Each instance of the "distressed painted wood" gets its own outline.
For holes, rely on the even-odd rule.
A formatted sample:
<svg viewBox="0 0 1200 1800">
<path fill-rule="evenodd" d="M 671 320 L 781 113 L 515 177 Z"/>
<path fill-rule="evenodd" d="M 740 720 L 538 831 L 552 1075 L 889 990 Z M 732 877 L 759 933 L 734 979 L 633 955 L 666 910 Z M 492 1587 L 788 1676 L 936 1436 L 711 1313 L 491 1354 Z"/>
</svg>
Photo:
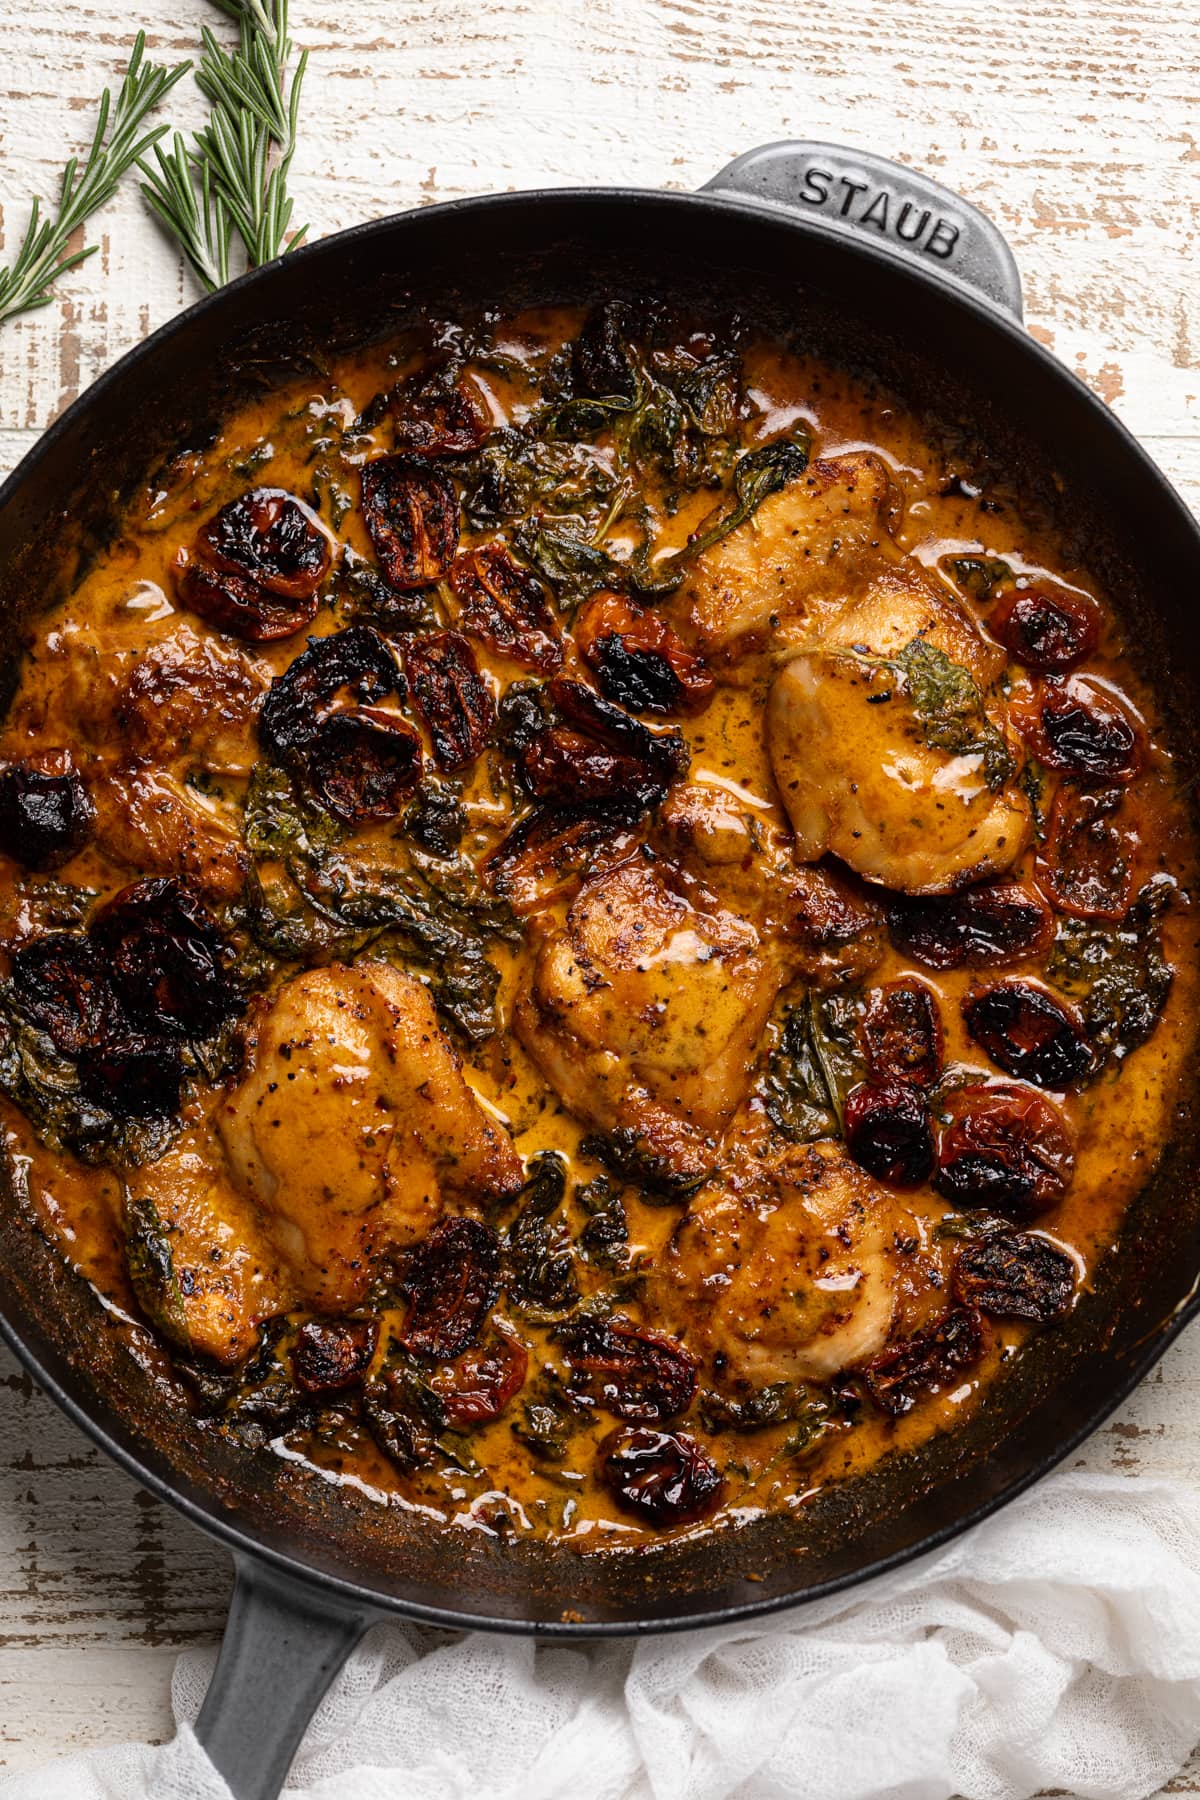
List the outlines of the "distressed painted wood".
<svg viewBox="0 0 1200 1800">
<path fill-rule="evenodd" d="M 293 31 L 312 50 L 301 144 L 293 170 L 298 214 L 318 235 L 399 208 L 495 189 L 608 181 L 691 188 L 750 145 L 791 134 L 861 145 L 912 163 L 983 204 L 1008 234 L 1024 273 L 1029 326 L 1117 410 L 1200 511 L 1200 112 L 1200 48 L 1194 8 L 1146 0 L 981 0 L 869 0 L 837 18 L 773 0 L 575 0 L 362 0 L 341 10 L 293 0 Z M 177 1648 L 216 1637 L 229 1580 L 228 1558 L 108 1465 L 0 1353 L 0 1767 L 22 1767 L 69 1748 L 169 1731 L 169 1677 Z M 63 155 L 86 141 L 98 88 L 119 73 L 139 22 L 160 61 L 194 54 L 206 0 L 6 0 L 0 79 L 0 246 L 11 250 L 24 226 L 28 194 L 53 192 Z M 129 185 L 91 232 L 99 253 L 66 280 L 53 306 L 0 329 L 0 474 L 15 464 L 57 412 L 119 355 L 195 296 L 191 283 Z M 1193 1330 L 1077 1461 L 1089 1469 L 1200 1478 L 1200 1336 Z M 201 116 L 188 82 L 173 96 L 173 114 L 185 125 Z M 1200 1792 L 1200 1760 L 1172 1788 Z"/>
</svg>

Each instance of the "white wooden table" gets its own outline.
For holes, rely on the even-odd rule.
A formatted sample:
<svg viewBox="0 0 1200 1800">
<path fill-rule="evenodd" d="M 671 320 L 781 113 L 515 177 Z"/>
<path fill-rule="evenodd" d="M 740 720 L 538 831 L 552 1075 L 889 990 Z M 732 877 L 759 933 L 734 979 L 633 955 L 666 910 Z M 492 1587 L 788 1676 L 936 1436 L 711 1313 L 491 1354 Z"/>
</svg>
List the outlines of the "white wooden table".
<svg viewBox="0 0 1200 1800">
<path fill-rule="evenodd" d="M 613 181 L 650 186 L 698 186 L 736 152 L 777 137 L 802 136 L 859 145 L 911 162 L 983 204 L 1009 236 L 1024 275 L 1029 326 L 1123 416 L 1200 508 L 1200 0 L 868 0 L 842 13 L 772 0 L 357 0 L 348 7 L 293 0 L 292 31 L 312 52 L 295 173 L 297 216 L 320 234 L 402 207 L 492 189 Z M 73 1747 L 169 1732 L 169 1676 L 178 1647 L 216 1639 L 228 1588 L 228 1559 L 100 1458 L 8 1358 L 0 1355 L 0 1768 L 24 1766 Z M 63 157 L 84 145 L 100 85 L 118 75 L 139 22 L 158 61 L 194 55 L 204 0 L 4 0 L 0 88 L 0 241 L 10 253 L 24 226 L 27 196 L 52 193 Z M 110 361 L 193 298 L 193 288 L 129 185 L 91 231 L 101 253 L 64 281 L 54 306 L 0 329 L 0 474 Z M 1141 1478 L 1168 1473 L 1200 1481 L 1200 1334 L 1192 1330 L 1114 1422 L 1086 1445 L 1078 1464 Z M 199 116 L 190 80 L 172 98 L 185 123 Z M 1177 1785 L 1200 1791 L 1200 1760 Z"/>
</svg>

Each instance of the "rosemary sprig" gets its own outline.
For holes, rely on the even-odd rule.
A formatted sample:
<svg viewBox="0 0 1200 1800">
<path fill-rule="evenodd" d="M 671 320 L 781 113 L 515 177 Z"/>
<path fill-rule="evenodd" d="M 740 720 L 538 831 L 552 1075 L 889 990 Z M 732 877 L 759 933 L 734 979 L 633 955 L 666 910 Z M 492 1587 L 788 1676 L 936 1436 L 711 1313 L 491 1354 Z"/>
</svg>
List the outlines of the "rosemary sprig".
<svg viewBox="0 0 1200 1800">
<path fill-rule="evenodd" d="M 72 158 L 64 168 L 54 218 L 43 218 L 39 198 L 33 200 L 27 229 L 15 262 L 0 273 L 0 320 L 51 303 L 54 281 L 96 252 L 96 244 L 69 253 L 70 236 L 111 198 L 125 172 L 156 144 L 168 128 L 162 124 L 139 136 L 143 120 L 190 67 L 187 63 L 171 70 L 143 61 L 145 34 L 139 31 L 114 108 L 109 88 L 101 96 L 95 132 L 81 171 L 78 158 Z"/>
<path fill-rule="evenodd" d="M 142 162 L 144 196 L 164 226 L 179 242 L 199 280 L 208 290 L 224 284 L 231 274 L 231 245 L 240 241 L 246 266 L 256 268 L 304 239 L 306 227 L 287 238 L 293 207 L 286 182 L 295 146 L 300 93 L 308 55 L 303 51 L 288 79 L 293 46 L 288 31 L 288 0 L 212 0 L 213 4 L 239 24 L 238 48 L 226 51 L 207 27 L 202 31 L 203 54 L 195 79 L 210 104 L 209 122 L 195 134 L 191 148 L 178 133 L 168 151 L 155 150 L 156 167 Z"/>
</svg>

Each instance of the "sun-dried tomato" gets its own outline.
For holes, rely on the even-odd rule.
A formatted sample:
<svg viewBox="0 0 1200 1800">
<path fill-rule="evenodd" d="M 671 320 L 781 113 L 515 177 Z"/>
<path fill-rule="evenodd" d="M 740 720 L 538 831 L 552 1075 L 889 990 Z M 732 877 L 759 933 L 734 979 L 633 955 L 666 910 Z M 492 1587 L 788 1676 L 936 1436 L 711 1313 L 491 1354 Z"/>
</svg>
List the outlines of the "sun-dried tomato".
<svg viewBox="0 0 1200 1800">
<path fill-rule="evenodd" d="M 880 1083 L 893 1083 L 925 1090 L 938 1080 L 942 1065 L 942 1026 L 937 998 L 924 982 L 909 976 L 869 990 L 860 1029 L 865 1058 L 871 1079 Z"/>
<path fill-rule="evenodd" d="M 636 712 L 697 712 L 708 704 L 715 687 L 704 660 L 688 651 L 676 632 L 666 622 L 619 593 L 601 591 L 583 606 L 572 627 L 575 646 L 586 663 L 593 669 L 607 698 Z"/>
<path fill-rule="evenodd" d="M 561 1334 L 572 1373 L 572 1391 L 630 1422 L 654 1422 L 671 1418 L 685 1412 L 696 1392 L 697 1366 L 694 1358 L 676 1339 L 621 1319 L 592 1319 L 567 1327 Z"/>
<path fill-rule="evenodd" d="M 686 773 L 691 758 L 687 743 L 677 729 L 653 731 L 621 707 L 606 699 L 584 683 L 559 675 L 547 684 L 547 693 L 566 725 L 596 740 L 610 750 L 633 757 L 645 764 L 649 778 L 665 792 L 667 786 Z"/>
<path fill-rule="evenodd" d="M 414 1354 L 444 1362 L 454 1361 L 476 1341 L 499 1291 L 499 1245 L 495 1234 L 485 1223 L 468 1217 L 444 1219 L 412 1254 L 401 1286 L 411 1305 L 400 1342 Z"/>
<path fill-rule="evenodd" d="M 713 1459 L 692 1436 L 682 1433 L 669 1433 L 641 1427 L 620 1428 L 609 1434 L 598 1447 L 598 1465 L 601 1479 L 619 1506 L 640 1521 L 660 1528 L 690 1524 L 714 1512 L 722 1498 L 725 1482 Z"/>
<path fill-rule="evenodd" d="M 448 573 L 457 549 L 460 527 L 458 498 L 453 483 L 445 470 L 421 457 L 397 454 L 365 463 L 361 477 L 363 520 L 388 584 L 401 592 L 431 583 Z"/>
<path fill-rule="evenodd" d="M 934 1325 L 909 1339 L 893 1344 L 873 1358 L 863 1370 L 864 1383 L 878 1408 L 894 1417 L 905 1415 L 926 1394 L 946 1386 L 979 1360 L 984 1350 L 984 1333 L 978 1313 L 967 1306 L 953 1309 Z"/>
<path fill-rule="evenodd" d="M 365 708 L 331 715 L 322 722 L 306 753 L 306 771 L 318 796 L 336 817 L 353 827 L 398 817 L 422 777 L 423 755 L 419 734 L 403 721 Z"/>
<path fill-rule="evenodd" d="M 1052 918 L 1046 905 L 1035 889 L 1017 881 L 994 881 L 945 896 L 915 897 L 892 894 L 885 903 L 889 932 L 896 949 L 929 967 L 942 971 L 970 964 L 1010 961 L 1035 955 L 1047 946 L 1052 932 Z"/>
<path fill-rule="evenodd" d="M 378 1324 L 372 1319 L 346 1318 L 309 1320 L 300 1325 L 292 1351 L 292 1368 L 295 1382 L 304 1392 L 315 1395 L 341 1392 L 360 1383 L 372 1359 L 378 1338 Z"/>
<path fill-rule="evenodd" d="M 162 1118 L 175 1113 L 180 1106 L 183 1072 L 179 1044 L 160 1037 L 120 1030 L 82 1048 L 77 1063 L 80 1088 L 84 1096 L 120 1118 Z"/>
<path fill-rule="evenodd" d="M 492 426 L 484 396 L 477 382 L 469 374 L 454 375 L 444 363 L 418 371 L 396 385 L 387 396 L 387 409 L 393 421 L 393 437 L 396 450 L 432 457 L 467 455 L 480 447 Z"/>
<path fill-rule="evenodd" d="M 76 1056 L 86 1045 L 101 1042 L 111 1029 L 118 1009 L 105 962 L 89 939 L 72 933 L 55 933 L 22 944 L 12 955 L 11 977 L 14 997 L 23 1016 L 46 1033 L 63 1056 Z"/>
<path fill-rule="evenodd" d="M 305 503 L 283 489 L 255 488 L 221 508 L 198 534 L 198 558 L 234 575 L 248 578 L 267 593 L 294 602 L 312 597 L 331 566 L 331 542 L 317 515 Z"/>
<path fill-rule="evenodd" d="M 1049 768 L 1087 779 L 1107 782 L 1131 780 L 1141 761 L 1141 730 L 1126 700 L 1085 674 L 1041 682 L 1033 702 L 1014 708 L 1016 721 L 1042 763 Z"/>
<path fill-rule="evenodd" d="M 227 973 L 227 948 L 217 925 L 198 898 L 175 878 L 149 878 L 131 885 L 109 900 L 96 914 L 90 927 L 92 939 L 104 958 L 109 977 L 127 1014 L 140 1026 L 150 1031 L 187 1036 L 203 1036 L 239 1009 L 239 997 Z"/>
<path fill-rule="evenodd" d="M 1044 675 L 1066 672 L 1092 654 L 1100 640 L 1101 614 L 1095 602 L 1085 595 L 1069 591 L 1048 582 L 1034 581 L 1003 593 L 988 620 L 988 628 L 1018 662 Z"/>
<path fill-rule="evenodd" d="M 463 630 L 478 638 L 498 653 L 539 672 L 550 673 L 559 668 L 563 660 L 562 635 L 547 590 L 533 570 L 515 560 L 504 545 L 496 543 L 460 553 L 451 569 L 451 586 L 461 609 L 459 622 Z"/>
<path fill-rule="evenodd" d="M 990 1316 L 1044 1322 L 1069 1309 L 1075 1290 L 1076 1268 L 1070 1255 L 1040 1236 L 1005 1231 L 964 1246 L 957 1259 L 952 1277 L 955 1300 Z"/>
<path fill-rule="evenodd" d="M 898 1187 L 913 1187 L 927 1178 L 933 1166 L 933 1138 L 931 1121 L 925 1098 L 911 1087 L 897 1083 L 877 1084 L 869 1081 L 852 1088 L 845 1102 L 845 1136 L 847 1149 L 857 1164 L 878 1179 Z"/>
<path fill-rule="evenodd" d="M 430 1377 L 430 1386 L 440 1399 L 448 1424 L 462 1429 L 488 1422 L 500 1416 L 523 1385 L 528 1365 L 528 1354 L 523 1344 L 509 1331 L 493 1327 L 478 1346 L 472 1348 Z"/>
<path fill-rule="evenodd" d="M 549 729 L 533 740 L 519 760 L 523 785 L 536 797 L 566 806 L 598 801 L 612 801 L 642 791 L 647 783 L 647 766 L 637 759 L 609 749 L 587 735 L 562 727 Z M 655 792 L 658 786 L 650 780 Z"/>
<path fill-rule="evenodd" d="M 1068 1128 L 1060 1113 L 1044 1096 L 1027 1087 L 1000 1085 L 959 1090 L 948 1097 L 939 1134 L 937 1166 L 932 1183 L 939 1193 L 959 1207 L 992 1211 L 1023 1221 L 1053 1206 L 1066 1192 L 1074 1175 L 1074 1154 Z"/>
<path fill-rule="evenodd" d="M 1049 991 L 1026 981 L 1014 978 L 997 983 L 969 997 L 963 1004 L 962 1012 L 970 1035 L 1006 1073 L 1047 1088 L 1062 1089 L 1084 1079 L 1094 1068 L 1095 1058 L 1075 1015 Z"/>
<path fill-rule="evenodd" d="M 430 733 L 435 759 L 442 770 L 454 771 L 472 762 L 487 745 L 495 728 L 496 710 L 492 689 L 479 671 L 469 640 L 458 631 L 432 633 L 409 640 L 405 653 L 405 668 L 412 702 Z"/>
<path fill-rule="evenodd" d="M 1122 919 L 1132 899 L 1140 840 L 1136 812 L 1127 789 L 1119 786 L 1087 787 L 1063 781 L 1055 797 L 1045 844 L 1038 855 L 1037 876 L 1053 905 L 1076 917 L 1114 921 Z"/>
<path fill-rule="evenodd" d="M 304 750 L 343 696 L 348 704 L 371 705 L 399 692 L 399 669 L 394 655 L 383 635 L 368 625 L 355 625 L 330 636 L 315 639 L 270 686 L 259 716 L 259 737 L 269 753 L 283 759 Z"/>
<path fill-rule="evenodd" d="M 588 868 L 600 846 L 619 848 L 628 845 L 636 814 L 622 803 L 588 809 L 553 809 L 537 807 L 518 823 L 486 858 L 480 871 L 491 887 L 518 912 L 528 912 L 568 890 Z"/>
<path fill-rule="evenodd" d="M 318 597 L 315 592 L 298 601 L 285 601 L 248 577 L 226 569 L 218 569 L 182 550 L 171 568 L 179 603 L 218 629 L 252 643 L 276 642 L 296 634 L 314 620 L 318 609 Z"/>
<path fill-rule="evenodd" d="M 45 871 L 61 866 L 90 840 L 96 811 L 83 781 L 66 751 L 51 751 L 36 758 L 13 762 L 0 769 L 0 852 L 32 870 Z"/>
</svg>

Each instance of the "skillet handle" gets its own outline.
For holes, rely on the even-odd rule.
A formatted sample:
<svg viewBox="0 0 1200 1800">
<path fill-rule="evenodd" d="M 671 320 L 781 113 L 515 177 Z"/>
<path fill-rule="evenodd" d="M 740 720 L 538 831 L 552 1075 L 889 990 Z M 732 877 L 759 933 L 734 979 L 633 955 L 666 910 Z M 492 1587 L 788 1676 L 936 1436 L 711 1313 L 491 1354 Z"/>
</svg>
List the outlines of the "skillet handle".
<svg viewBox="0 0 1200 1800">
<path fill-rule="evenodd" d="M 293 1757 L 320 1699 L 363 1634 L 382 1614 L 326 1594 L 316 1586 L 282 1574 L 243 1555 L 235 1554 L 235 1586 L 218 1662 L 195 1727 L 198 1740 L 237 1800 L 276 1800 L 286 1780 Z"/>
<path fill-rule="evenodd" d="M 705 185 L 705 191 L 723 193 L 809 215 L 837 234 L 864 237 L 935 274 L 949 274 L 1021 321 L 1022 302 L 1020 278 L 1013 254 L 997 226 L 980 210 L 921 173 L 873 153 L 800 140 L 776 142 L 748 151 L 731 162 Z"/>
</svg>

